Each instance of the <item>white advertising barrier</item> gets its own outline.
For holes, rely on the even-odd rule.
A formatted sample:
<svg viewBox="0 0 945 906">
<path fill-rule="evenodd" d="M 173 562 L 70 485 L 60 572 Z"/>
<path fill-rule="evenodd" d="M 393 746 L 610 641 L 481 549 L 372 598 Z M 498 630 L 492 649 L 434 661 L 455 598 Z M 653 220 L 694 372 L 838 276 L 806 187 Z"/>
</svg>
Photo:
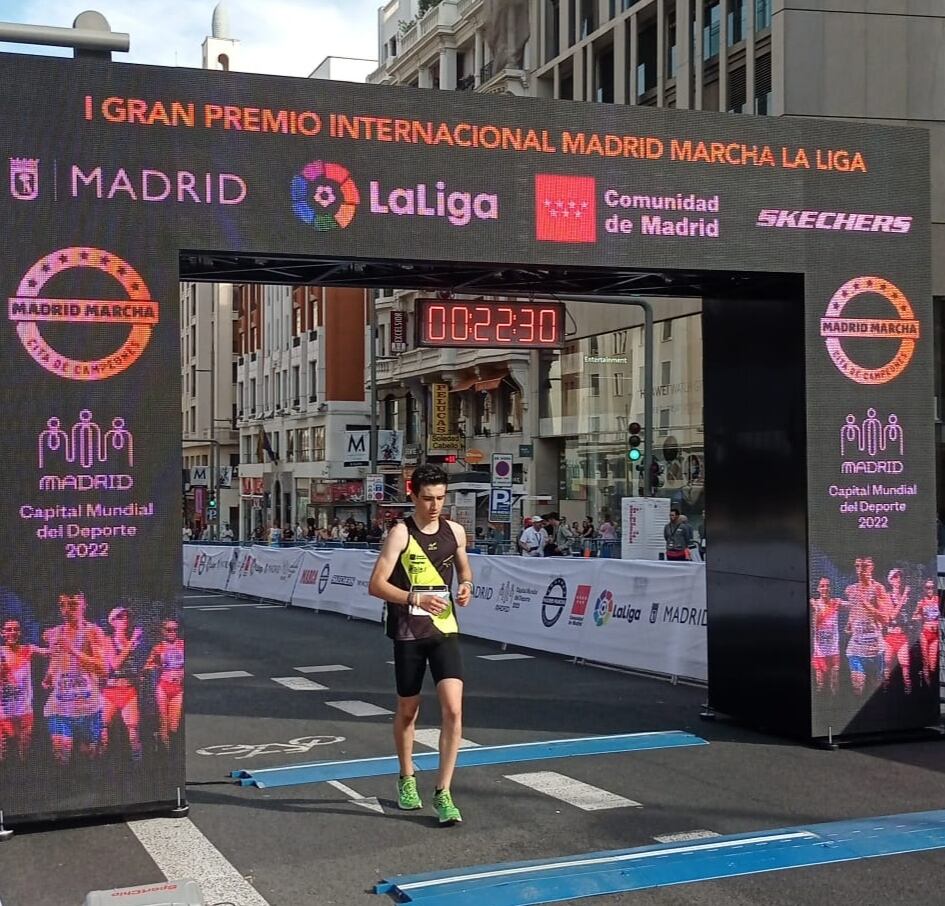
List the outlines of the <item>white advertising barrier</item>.
<svg viewBox="0 0 945 906">
<path fill-rule="evenodd" d="M 295 587 L 303 554 L 301 549 L 283 549 L 255 545 L 250 548 L 240 548 L 226 589 L 231 592 L 286 603 L 290 601 Z"/>
<path fill-rule="evenodd" d="M 375 552 L 360 550 L 338 550 L 327 552 L 305 549 L 291 603 L 295 606 L 328 611 L 377 622 L 381 619 L 383 603 L 368 594 L 368 583 L 377 556 Z"/>
<path fill-rule="evenodd" d="M 234 558 L 239 552 L 239 548 L 214 546 L 186 545 L 184 548 L 185 568 L 190 567 L 188 586 L 193 588 L 222 591 L 226 591 Z"/>
<path fill-rule="evenodd" d="M 192 565 L 192 557 L 189 546 L 185 544 L 183 546 L 182 565 L 182 583 L 184 587 L 188 587 Z"/>
<path fill-rule="evenodd" d="M 669 520 L 670 501 L 666 498 L 621 498 L 621 558 L 625 560 L 659 560 L 661 554 L 665 553 L 664 527 Z"/>
<path fill-rule="evenodd" d="M 471 604 L 459 613 L 461 631 L 471 635 L 625 667 L 702 680 L 707 678 L 705 567 L 701 564 L 597 559 L 473 557 L 475 588 Z"/>
</svg>

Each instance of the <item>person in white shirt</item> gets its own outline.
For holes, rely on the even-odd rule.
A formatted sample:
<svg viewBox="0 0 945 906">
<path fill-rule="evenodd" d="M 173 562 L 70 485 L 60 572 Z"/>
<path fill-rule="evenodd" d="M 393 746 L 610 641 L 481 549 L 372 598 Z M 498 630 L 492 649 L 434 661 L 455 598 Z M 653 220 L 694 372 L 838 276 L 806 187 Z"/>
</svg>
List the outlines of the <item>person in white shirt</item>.
<svg viewBox="0 0 945 906">
<path fill-rule="evenodd" d="M 542 527 L 542 518 L 537 515 L 526 519 L 527 525 L 519 539 L 519 546 L 522 556 L 531 557 L 542 557 L 547 540 L 547 536 Z"/>
</svg>

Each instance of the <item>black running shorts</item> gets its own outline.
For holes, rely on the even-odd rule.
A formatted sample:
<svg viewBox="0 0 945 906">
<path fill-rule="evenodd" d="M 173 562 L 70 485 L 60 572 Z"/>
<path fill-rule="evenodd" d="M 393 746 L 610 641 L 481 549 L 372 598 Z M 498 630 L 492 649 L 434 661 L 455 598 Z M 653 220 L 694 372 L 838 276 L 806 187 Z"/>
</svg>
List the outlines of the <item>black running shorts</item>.
<svg viewBox="0 0 945 906">
<path fill-rule="evenodd" d="M 420 694 L 426 669 L 428 663 L 435 683 L 447 678 L 463 679 L 463 666 L 457 633 L 429 639 L 404 641 L 394 640 L 394 660 L 397 694 L 402 697 L 412 697 Z"/>
</svg>

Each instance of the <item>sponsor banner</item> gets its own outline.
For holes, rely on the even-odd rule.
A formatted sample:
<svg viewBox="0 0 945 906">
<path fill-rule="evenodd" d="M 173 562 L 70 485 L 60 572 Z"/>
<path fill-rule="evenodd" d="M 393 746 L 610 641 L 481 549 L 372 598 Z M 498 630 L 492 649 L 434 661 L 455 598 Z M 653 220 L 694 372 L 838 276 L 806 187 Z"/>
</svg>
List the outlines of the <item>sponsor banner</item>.
<svg viewBox="0 0 945 906">
<path fill-rule="evenodd" d="M 234 561 L 241 552 L 240 548 L 230 547 L 195 545 L 184 545 L 185 569 L 189 568 L 189 580 L 186 584 L 192 588 L 226 591 Z"/>
<path fill-rule="evenodd" d="M 188 587 L 192 568 L 193 565 L 190 553 L 190 548 L 188 545 L 184 545 L 183 549 L 182 564 L 182 584 L 184 587 Z"/>
<path fill-rule="evenodd" d="M 250 548 L 239 548 L 237 558 L 232 570 L 227 590 L 234 593 L 257 597 L 284 603 L 289 603 L 295 585 L 303 552 L 299 549 L 281 549 L 255 545 Z"/>
<path fill-rule="evenodd" d="M 367 591 L 368 583 L 377 555 L 371 551 L 342 549 L 325 552 L 304 549 L 299 572 L 299 577 L 292 595 L 291 603 L 296 606 L 328 611 L 368 620 L 380 621 L 383 605 L 379 600 L 370 596 Z"/>
<path fill-rule="evenodd" d="M 557 558 L 539 559 L 474 556 L 472 562 L 475 580 L 474 596 L 469 606 L 458 613 L 462 633 L 614 665 L 703 680 L 707 679 L 705 568 L 703 564 Z"/>
<path fill-rule="evenodd" d="M 343 464 L 345 468 L 358 467 L 365 467 L 369 465 L 369 454 L 370 432 L 368 428 L 357 430 L 349 430 L 345 432 L 345 443 Z"/>
<path fill-rule="evenodd" d="M 457 613 L 462 634 L 633 669 L 703 680 L 707 679 L 705 568 L 703 564 L 566 558 L 536 559 L 472 555 L 475 588 L 470 604 Z M 382 603 L 368 594 L 368 583 L 377 553 L 357 550 L 316 551 L 257 547 L 237 549 L 227 590 L 378 622 L 382 615 Z M 230 550 L 201 546 L 196 554 L 188 553 L 191 563 L 201 562 L 200 578 L 191 570 L 191 587 L 221 587 L 194 583 L 224 568 L 211 558 L 225 559 Z"/>
</svg>

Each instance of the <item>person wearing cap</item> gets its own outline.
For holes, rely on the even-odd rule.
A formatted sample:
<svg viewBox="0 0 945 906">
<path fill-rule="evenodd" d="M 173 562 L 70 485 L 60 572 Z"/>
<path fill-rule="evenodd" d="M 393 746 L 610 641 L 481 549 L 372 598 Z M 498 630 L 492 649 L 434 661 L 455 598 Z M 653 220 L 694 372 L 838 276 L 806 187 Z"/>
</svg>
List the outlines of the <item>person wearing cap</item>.
<svg viewBox="0 0 945 906">
<path fill-rule="evenodd" d="M 542 527 L 542 516 L 534 515 L 525 519 L 526 526 L 519 540 L 519 545 L 522 555 L 528 557 L 544 557 L 544 548 L 547 542 L 547 536 Z"/>
<path fill-rule="evenodd" d="M 103 701 L 101 746 L 103 751 L 108 750 L 110 725 L 116 714 L 120 714 L 126 729 L 132 758 L 137 761 L 142 757 L 142 747 L 139 729 L 140 713 L 137 685 L 139 664 L 134 664 L 134 653 L 140 642 L 143 634 L 140 626 L 131 631 L 132 617 L 127 607 L 119 606 L 112 609 L 108 615 L 108 622 L 114 631 L 106 639 L 105 651 L 107 672 L 105 683 L 102 693 Z"/>
</svg>

